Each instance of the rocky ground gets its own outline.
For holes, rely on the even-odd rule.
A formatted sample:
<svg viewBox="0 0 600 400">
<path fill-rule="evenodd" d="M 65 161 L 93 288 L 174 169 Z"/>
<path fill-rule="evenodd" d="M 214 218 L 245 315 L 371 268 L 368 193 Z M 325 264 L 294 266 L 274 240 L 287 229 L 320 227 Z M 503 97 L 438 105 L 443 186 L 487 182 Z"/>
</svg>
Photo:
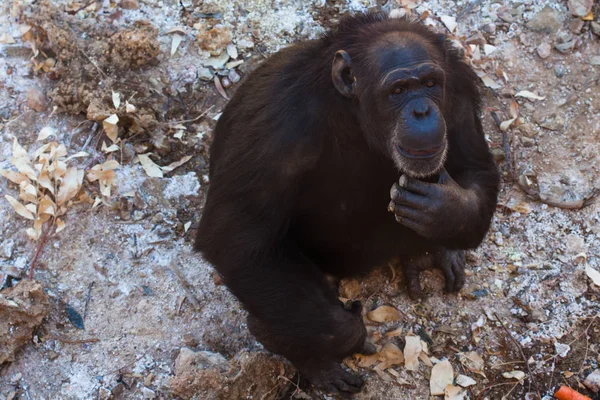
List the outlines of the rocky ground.
<svg viewBox="0 0 600 400">
<path fill-rule="evenodd" d="M 504 178 L 501 200 L 491 232 L 483 245 L 469 256 L 468 283 L 459 296 L 442 294 L 442 274 L 431 270 L 421 276 L 428 299 L 418 304 L 406 297 L 402 274 L 392 265 L 379 267 L 366 280 L 341 282 L 340 296 L 364 301 L 367 327 L 380 352 L 376 357 L 351 357 L 344 362 L 368 380 L 358 399 L 426 399 L 449 383 L 446 399 L 540 399 L 562 384 L 594 398 L 592 372 L 600 367 L 599 285 L 600 257 L 600 203 L 595 199 L 600 185 L 600 4 L 591 0 L 428 0 L 286 0 L 274 1 L 204 0 L 57 0 L 51 1 L 13 0 L 0 4 L 0 369 L 0 399 L 326 399 L 331 397 L 309 388 L 286 361 L 265 352 L 247 331 L 244 313 L 207 263 L 190 250 L 207 186 L 207 151 L 218 115 L 243 77 L 268 55 L 297 40 L 317 37 L 346 13 L 380 9 L 395 16 L 409 14 L 452 36 L 457 46 L 462 46 L 485 86 L 485 129 Z M 32 271 L 35 282 L 25 279 Z"/>
</svg>

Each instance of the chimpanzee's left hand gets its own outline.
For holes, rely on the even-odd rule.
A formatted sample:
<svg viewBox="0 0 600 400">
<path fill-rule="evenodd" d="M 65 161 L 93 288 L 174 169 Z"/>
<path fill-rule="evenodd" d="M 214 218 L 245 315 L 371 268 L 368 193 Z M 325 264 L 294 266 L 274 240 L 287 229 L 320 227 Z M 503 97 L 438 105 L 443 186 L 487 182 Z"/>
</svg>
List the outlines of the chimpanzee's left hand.
<svg viewBox="0 0 600 400">
<path fill-rule="evenodd" d="M 445 169 L 441 170 L 437 183 L 427 183 L 405 175 L 401 176 L 398 183 L 394 183 L 390 191 L 391 201 L 387 209 L 395 215 L 397 222 L 411 229 L 424 238 L 440 241 L 449 239 L 462 233 L 479 214 L 477 197 L 474 191 L 462 187 L 452 179 Z"/>
</svg>

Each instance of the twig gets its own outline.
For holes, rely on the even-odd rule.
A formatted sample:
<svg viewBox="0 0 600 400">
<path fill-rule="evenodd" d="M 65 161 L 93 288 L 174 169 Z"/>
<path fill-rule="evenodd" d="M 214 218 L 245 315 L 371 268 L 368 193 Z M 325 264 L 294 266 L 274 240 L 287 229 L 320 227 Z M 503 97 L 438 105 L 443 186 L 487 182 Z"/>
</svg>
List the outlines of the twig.
<svg viewBox="0 0 600 400">
<path fill-rule="evenodd" d="M 55 221 L 56 220 L 52 219 L 52 223 L 46 228 L 47 229 L 42 231 L 42 234 L 38 243 L 30 265 L 28 277 L 29 279 L 33 279 L 34 274 L 34 270 L 38 259 L 49 236 L 49 232 L 54 229 Z"/>
<path fill-rule="evenodd" d="M 61 337 L 57 335 L 50 335 L 51 339 L 59 341 L 63 343 L 72 344 L 78 344 L 93 343 L 98 342 L 101 340 L 97 338 L 79 339 L 70 339 Z"/>
<path fill-rule="evenodd" d="M 178 280 L 183 288 L 189 301 L 193 305 L 196 310 L 199 310 L 201 307 L 199 302 L 193 294 L 191 290 L 191 287 L 181 272 L 176 265 L 176 261 L 172 261 L 169 266 L 176 276 Z"/>
<path fill-rule="evenodd" d="M 175 124 L 186 123 L 190 122 L 194 122 L 203 117 L 215 106 L 213 105 L 211 105 L 211 106 L 195 118 L 189 120 L 185 120 L 173 121 L 170 123 Z"/>
<path fill-rule="evenodd" d="M 477 399 L 481 399 L 484 393 L 491 389 L 501 386 L 511 385 L 514 383 L 512 382 L 502 382 L 504 383 L 500 383 L 489 386 L 485 388 L 477 395 Z"/>
<path fill-rule="evenodd" d="M 83 320 L 85 321 L 87 314 L 88 305 L 90 298 L 92 288 L 95 283 L 93 280 L 88 286 L 88 290 L 85 298 L 84 309 Z"/>
<path fill-rule="evenodd" d="M 515 339 L 509 329 L 505 325 L 500 318 L 497 313 L 494 312 L 494 316 L 501 325 L 505 332 L 514 344 L 518 349 L 521 356 L 527 368 L 530 382 L 534 385 L 536 392 L 540 398 L 542 397 L 539 388 L 537 381 L 534 376 L 529 366 L 528 360 L 524 353 L 523 348 L 519 342 Z"/>
<path fill-rule="evenodd" d="M 104 71 L 102 71 L 98 65 L 82 50 L 78 48 L 79 52 L 98 70 L 105 79 L 109 79 L 109 78 Z"/>
</svg>

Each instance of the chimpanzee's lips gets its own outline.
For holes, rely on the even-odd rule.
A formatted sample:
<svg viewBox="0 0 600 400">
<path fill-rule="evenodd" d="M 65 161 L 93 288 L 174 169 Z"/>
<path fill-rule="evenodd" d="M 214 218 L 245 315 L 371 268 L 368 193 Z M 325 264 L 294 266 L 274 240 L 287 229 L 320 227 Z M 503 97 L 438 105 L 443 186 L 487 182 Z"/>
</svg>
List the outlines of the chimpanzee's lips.
<svg viewBox="0 0 600 400">
<path fill-rule="evenodd" d="M 440 146 L 423 149 L 407 149 L 400 146 L 396 146 L 400 154 L 406 157 L 411 158 L 423 159 L 432 158 L 438 155 L 443 152 L 445 145 L 440 145 Z"/>
</svg>

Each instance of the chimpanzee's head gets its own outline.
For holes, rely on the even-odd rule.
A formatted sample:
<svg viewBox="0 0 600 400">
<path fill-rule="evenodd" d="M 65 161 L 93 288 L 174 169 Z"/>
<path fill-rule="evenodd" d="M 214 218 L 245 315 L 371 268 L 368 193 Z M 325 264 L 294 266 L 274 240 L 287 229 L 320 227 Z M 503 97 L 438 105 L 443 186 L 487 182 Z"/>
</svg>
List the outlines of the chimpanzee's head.
<svg viewBox="0 0 600 400">
<path fill-rule="evenodd" d="M 392 31 L 376 37 L 373 42 L 364 44 L 351 50 L 338 50 L 334 57 L 332 68 L 333 83 L 341 94 L 354 100 L 362 129 L 371 146 L 382 151 L 391 158 L 400 171 L 419 178 L 430 176 L 439 171 L 443 165 L 447 152 L 446 123 L 443 115 L 445 95 L 445 83 L 443 37 L 403 31 Z"/>
</svg>

